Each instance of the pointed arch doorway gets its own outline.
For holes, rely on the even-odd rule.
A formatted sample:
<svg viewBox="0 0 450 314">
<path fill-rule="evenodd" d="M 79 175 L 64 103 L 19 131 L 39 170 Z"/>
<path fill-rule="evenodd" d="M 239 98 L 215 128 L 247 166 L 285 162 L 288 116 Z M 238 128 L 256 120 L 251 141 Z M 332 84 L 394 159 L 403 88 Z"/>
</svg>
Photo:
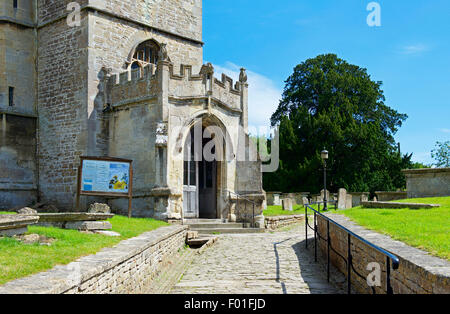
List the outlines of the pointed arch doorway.
<svg viewBox="0 0 450 314">
<path fill-rule="evenodd" d="M 205 131 L 205 126 L 201 126 L 201 133 L 196 136 L 195 126 L 191 128 L 185 143 L 184 153 L 183 204 L 184 218 L 197 218 L 212 219 L 219 218 L 217 212 L 218 178 L 218 169 L 221 163 L 216 160 L 208 161 L 204 158 L 203 153 L 205 147 L 211 140 L 211 138 L 202 138 Z M 210 151 L 215 154 L 216 147 L 214 146 Z"/>
</svg>

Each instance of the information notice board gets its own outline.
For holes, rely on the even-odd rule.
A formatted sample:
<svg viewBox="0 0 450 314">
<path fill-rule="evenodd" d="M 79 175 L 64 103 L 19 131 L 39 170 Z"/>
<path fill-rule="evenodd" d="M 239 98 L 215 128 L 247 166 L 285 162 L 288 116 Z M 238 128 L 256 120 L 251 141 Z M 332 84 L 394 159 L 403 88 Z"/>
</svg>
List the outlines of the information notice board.
<svg viewBox="0 0 450 314">
<path fill-rule="evenodd" d="M 129 198 L 129 217 L 131 217 L 132 182 L 133 173 L 131 160 L 107 157 L 80 157 L 80 165 L 78 171 L 77 207 L 79 209 L 81 195 L 107 197 L 125 197 Z"/>
</svg>

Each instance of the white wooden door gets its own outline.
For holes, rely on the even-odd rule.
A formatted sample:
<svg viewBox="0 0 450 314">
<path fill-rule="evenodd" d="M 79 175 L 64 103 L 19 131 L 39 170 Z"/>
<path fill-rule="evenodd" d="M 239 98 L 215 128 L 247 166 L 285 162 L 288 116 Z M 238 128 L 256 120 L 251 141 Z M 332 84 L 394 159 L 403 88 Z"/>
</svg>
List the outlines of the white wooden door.
<svg viewBox="0 0 450 314">
<path fill-rule="evenodd" d="M 199 218 L 199 199 L 198 176 L 198 162 L 194 161 L 184 161 L 184 175 L 183 198 L 183 202 L 184 218 Z"/>
<path fill-rule="evenodd" d="M 184 167 L 183 190 L 183 216 L 186 218 L 199 218 L 199 162 L 195 160 L 194 130 L 192 128 L 190 134 L 188 137 L 185 144 L 184 151 Z"/>
</svg>

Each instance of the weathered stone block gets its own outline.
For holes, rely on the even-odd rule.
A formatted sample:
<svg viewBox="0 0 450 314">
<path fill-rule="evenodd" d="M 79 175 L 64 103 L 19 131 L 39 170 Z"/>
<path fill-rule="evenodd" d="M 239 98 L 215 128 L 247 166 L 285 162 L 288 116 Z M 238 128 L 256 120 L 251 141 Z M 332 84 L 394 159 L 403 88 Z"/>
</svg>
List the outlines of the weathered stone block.
<svg viewBox="0 0 450 314">
<path fill-rule="evenodd" d="M 109 214 L 111 213 L 111 209 L 110 208 L 107 204 L 95 203 L 93 204 L 91 204 L 89 208 L 88 213 L 100 213 Z"/>
<path fill-rule="evenodd" d="M 40 223 L 45 222 L 59 222 L 82 221 L 97 221 L 106 220 L 112 218 L 115 214 L 93 213 L 38 213 Z"/>
<path fill-rule="evenodd" d="M 73 222 L 67 222 L 65 225 L 65 229 L 70 229 L 83 231 L 102 230 L 107 230 L 112 229 L 112 226 L 110 222 L 104 221 L 77 221 Z"/>
</svg>

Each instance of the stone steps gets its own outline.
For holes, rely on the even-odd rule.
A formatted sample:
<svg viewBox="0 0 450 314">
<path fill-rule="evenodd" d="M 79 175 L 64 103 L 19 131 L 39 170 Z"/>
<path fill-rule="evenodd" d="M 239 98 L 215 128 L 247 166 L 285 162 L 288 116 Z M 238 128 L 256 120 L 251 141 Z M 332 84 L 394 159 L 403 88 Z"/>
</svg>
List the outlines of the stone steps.
<svg viewBox="0 0 450 314">
<path fill-rule="evenodd" d="M 217 224 L 228 223 L 228 220 L 224 219 L 203 219 L 199 218 L 197 219 L 191 218 L 187 218 L 183 220 L 184 224 L 188 225 L 197 224 L 208 224 L 215 223 Z"/>
<path fill-rule="evenodd" d="M 239 234 L 256 233 L 260 233 L 265 231 L 265 229 L 254 228 L 250 228 L 248 223 L 235 223 L 229 222 L 225 219 L 184 219 L 184 224 L 189 226 L 190 230 L 196 231 L 200 234 L 208 235 L 215 234 Z"/>
<path fill-rule="evenodd" d="M 213 228 L 214 229 L 218 228 L 231 229 L 243 228 L 245 226 L 241 223 L 198 223 L 194 224 L 189 224 L 190 228 L 190 230 L 196 231 L 198 229 L 209 229 Z"/>
<path fill-rule="evenodd" d="M 187 244 L 191 247 L 200 247 L 206 244 L 211 238 L 212 237 L 198 237 L 200 238 L 191 239 L 187 241 Z"/>
<path fill-rule="evenodd" d="M 199 228 L 194 230 L 194 231 L 198 231 L 199 234 L 239 234 L 258 233 L 264 233 L 266 229 L 254 228 Z"/>
</svg>

